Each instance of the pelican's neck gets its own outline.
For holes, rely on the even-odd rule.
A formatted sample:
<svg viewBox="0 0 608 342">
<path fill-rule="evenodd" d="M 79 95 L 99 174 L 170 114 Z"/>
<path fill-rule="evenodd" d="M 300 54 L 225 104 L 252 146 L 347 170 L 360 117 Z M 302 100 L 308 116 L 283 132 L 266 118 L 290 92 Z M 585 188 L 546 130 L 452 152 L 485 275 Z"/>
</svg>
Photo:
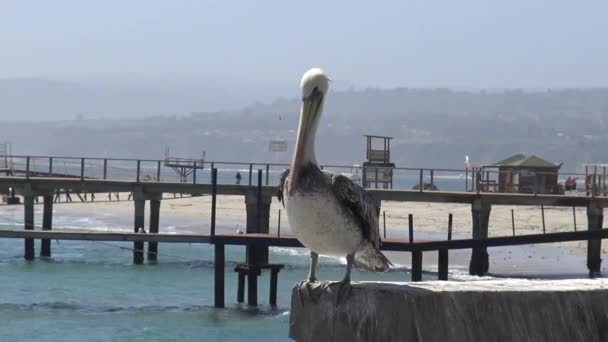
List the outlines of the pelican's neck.
<svg viewBox="0 0 608 342">
<path fill-rule="evenodd" d="M 316 133 L 318 125 L 320 115 L 317 115 L 307 135 L 301 137 L 300 132 L 303 128 L 303 118 L 301 115 L 298 130 L 298 137 L 296 143 L 296 151 L 301 148 L 302 150 L 302 156 L 300 161 L 300 165 L 304 166 L 310 163 L 317 165 L 317 162 L 315 152 L 315 145 Z M 294 154 L 294 159 L 292 162 L 292 166 L 294 165 L 296 156 Z"/>
</svg>

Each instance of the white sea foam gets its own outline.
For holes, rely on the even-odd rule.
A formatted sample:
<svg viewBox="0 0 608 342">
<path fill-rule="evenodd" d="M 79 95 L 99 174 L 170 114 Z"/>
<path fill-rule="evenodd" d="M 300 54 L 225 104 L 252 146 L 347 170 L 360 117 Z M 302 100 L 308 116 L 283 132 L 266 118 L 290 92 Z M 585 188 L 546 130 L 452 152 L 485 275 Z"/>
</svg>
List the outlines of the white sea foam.
<svg viewBox="0 0 608 342">
<path fill-rule="evenodd" d="M 270 251 L 275 254 L 281 255 L 294 256 L 307 256 L 311 253 L 306 249 L 302 248 L 298 249 L 293 248 L 277 247 L 270 247 Z"/>
</svg>

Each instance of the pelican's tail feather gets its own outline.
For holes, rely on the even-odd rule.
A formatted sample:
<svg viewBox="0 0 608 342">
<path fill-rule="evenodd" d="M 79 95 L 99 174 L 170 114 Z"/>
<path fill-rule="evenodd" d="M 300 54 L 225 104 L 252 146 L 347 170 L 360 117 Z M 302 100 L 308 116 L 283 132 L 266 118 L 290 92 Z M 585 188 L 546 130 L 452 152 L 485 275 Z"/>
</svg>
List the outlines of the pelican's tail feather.
<svg viewBox="0 0 608 342">
<path fill-rule="evenodd" d="M 355 253 L 354 262 L 354 266 L 361 269 L 372 272 L 384 272 L 388 271 L 392 263 L 383 255 L 381 251 L 376 248 L 370 243 L 366 243 Z"/>
</svg>

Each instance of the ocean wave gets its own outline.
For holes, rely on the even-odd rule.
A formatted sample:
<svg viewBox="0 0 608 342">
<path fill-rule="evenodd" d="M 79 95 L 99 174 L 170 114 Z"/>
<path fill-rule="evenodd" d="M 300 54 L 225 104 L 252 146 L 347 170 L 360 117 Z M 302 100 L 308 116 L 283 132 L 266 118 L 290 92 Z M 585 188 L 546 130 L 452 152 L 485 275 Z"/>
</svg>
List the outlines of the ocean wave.
<svg viewBox="0 0 608 342">
<path fill-rule="evenodd" d="M 279 255 L 296 256 L 307 256 L 311 253 L 306 249 L 302 248 L 296 249 L 296 248 L 274 247 L 270 247 L 269 249 L 271 253 Z"/>
</svg>

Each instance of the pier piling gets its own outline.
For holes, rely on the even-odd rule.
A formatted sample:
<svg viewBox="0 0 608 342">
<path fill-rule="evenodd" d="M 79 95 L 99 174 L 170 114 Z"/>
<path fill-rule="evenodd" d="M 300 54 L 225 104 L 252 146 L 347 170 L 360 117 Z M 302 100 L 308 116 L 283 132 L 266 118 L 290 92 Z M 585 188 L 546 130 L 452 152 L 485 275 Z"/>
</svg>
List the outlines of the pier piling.
<svg viewBox="0 0 608 342">
<path fill-rule="evenodd" d="M 472 219 L 473 225 L 472 234 L 472 238 L 478 240 L 488 239 L 488 227 L 491 208 L 491 204 L 480 199 L 474 199 L 472 206 Z M 486 247 L 473 247 L 469 270 L 470 274 L 480 276 L 488 272 L 489 268 L 489 256 Z"/>
<path fill-rule="evenodd" d="M 43 195 L 43 213 L 42 230 L 52 230 L 53 205 L 53 195 L 52 194 L 48 195 Z M 41 239 L 41 246 L 40 257 L 51 257 L 51 245 L 49 239 Z"/>
<path fill-rule="evenodd" d="M 149 233 L 159 233 L 159 222 L 161 199 L 152 199 L 149 201 L 150 205 L 150 214 L 149 229 Z M 158 246 L 158 242 L 148 242 L 148 247 L 147 260 L 152 262 L 157 260 Z"/>
<path fill-rule="evenodd" d="M 214 306 L 217 308 L 224 308 L 225 304 L 224 303 L 224 292 L 225 270 L 225 247 L 223 243 L 215 242 L 214 249 L 214 278 L 215 282 L 214 287 Z"/>
<path fill-rule="evenodd" d="M 260 274 L 260 271 L 255 267 L 249 269 L 247 273 L 247 301 L 248 305 L 253 306 L 257 306 L 257 278 Z"/>
<path fill-rule="evenodd" d="M 145 220 L 144 216 L 145 212 L 145 199 L 143 199 L 143 193 L 140 191 L 134 191 L 134 231 L 136 234 L 140 228 L 144 228 Z M 135 241 L 133 244 L 133 260 L 134 264 L 143 264 L 144 258 L 143 252 L 144 248 L 144 241 Z"/>
<path fill-rule="evenodd" d="M 422 252 L 420 251 L 413 251 L 412 254 L 411 278 L 411 281 L 415 282 L 423 280 L 422 279 Z"/>
<path fill-rule="evenodd" d="M 34 195 L 25 195 L 24 198 L 24 230 L 34 230 Z M 35 260 L 35 254 L 34 239 L 30 238 L 26 238 L 24 241 L 24 258 L 27 260 Z"/>
<path fill-rule="evenodd" d="M 280 269 L 281 268 L 271 268 L 270 283 L 269 304 L 274 307 L 278 306 L 277 305 L 277 297 L 278 273 Z"/>
<path fill-rule="evenodd" d="M 449 258 L 449 250 L 446 248 L 438 250 L 438 280 L 448 280 Z M 448 217 L 448 232 L 447 239 L 449 242 L 452 238 L 452 232 L 453 216 L 451 212 Z"/>
<path fill-rule="evenodd" d="M 243 303 L 244 301 L 244 294 L 245 278 L 246 272 L 242 270 L 238 270 L 238 274 L 237 295 L 237 303 Z"/>
<path fill-rule="evenodd" d="M 595 239 L 593 240 L 589 240 L 588 243 L 587 265 L 591 278 L 597 274 L 601 272 L 601 249 L 602 239 Z M 588 226 L 588 230 L 595 230 L 602 229 L 603 223 L 603 208 L 592 202 L 587 207 Z"/>
</svg>

